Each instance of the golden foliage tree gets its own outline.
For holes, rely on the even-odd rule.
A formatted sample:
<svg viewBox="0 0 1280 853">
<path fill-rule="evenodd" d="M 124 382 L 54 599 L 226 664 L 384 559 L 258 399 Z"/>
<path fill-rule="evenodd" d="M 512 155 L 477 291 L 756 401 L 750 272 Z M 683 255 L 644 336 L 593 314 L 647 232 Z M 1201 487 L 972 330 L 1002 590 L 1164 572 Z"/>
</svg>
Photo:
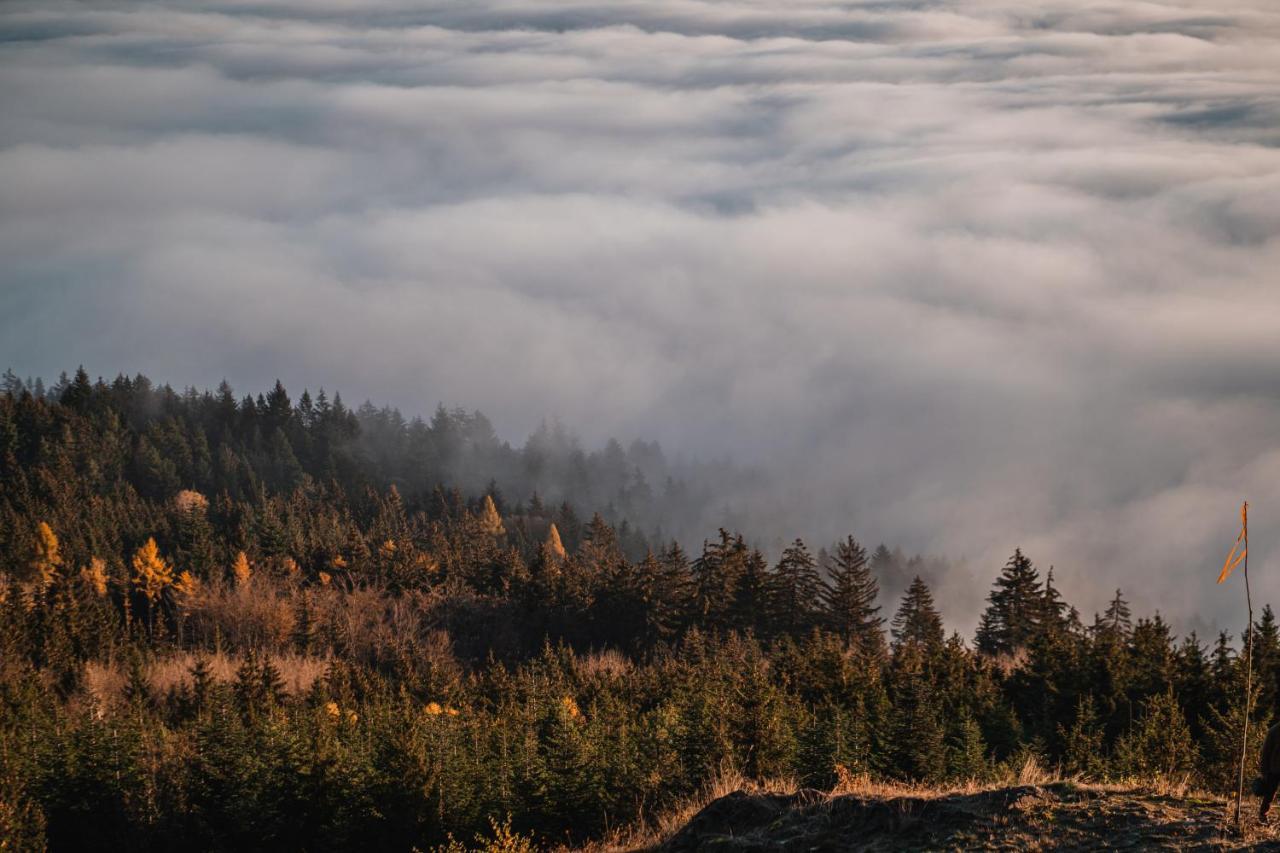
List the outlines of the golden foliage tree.
<svg viewBox="0 0 1280 853">
<path fill-rule="evenodd" d="M 134 587 L 146 597 L 149 602 L 153 602 L 174 582 L 173 567 L 161 557 L 155 540 L 152 536 L 135 553 L 132 559 L 133 576 L 132 580 Z"/>
<path fill-rule="evenodd" d="M 237 553 L 232 569 L 232 575 L 237 586 L 243 586 L 248 583 L 252 575 L 252 570 L 246 554 L 243 550 Z"/>
<path fill-rule="evenodd" d="M 59 579 L 59 571 L 64 562 L 60 552 L 59 540 L 49 525 L 42 521 L 36 527 L 36 539 L 30 564 L 30 568 L 41 589 L 46 589 Z"/>
<path fill-rule="evenodd" d="M 202 494 L 194 490 L 184 489 L 175 496 L 174 503 L 176 509 L 185 514 L 194 514 L 206 512 L 209 503 L 207 498 Z"/>
<path fill-rule="evenodd" d="M 200 583 L 199 579 L 193 576 L 191 572 L 183 570 L 178 576 L 173 585 L 176 592 L 187 602 L 194 600 L 198 596 L 200 589 Z"/>
<path fill-rule="evenodd" d="M 505 534 L 505 526 L 491 495 L 485 495 L 483 505 L 479 517 L 480 528 L 485 534 L 496 536 Z"/>
<path fill-rule="evenodd" d="M 80 576 L 85 585 L 99 597 L 105 597 L 108 589 L 108 578 L 105 561 L 96 556 L 91 558 L 89 565 L 81 569 Z"/>
<path fill-rule="evenodd" d="M 553 522 L 550 526 L 545 542 L 546 550 L 548 554 L 560 559 L 564 559 L 567 555 L 566 550 L 561 540 L 557 526 Z"/>
</svg>

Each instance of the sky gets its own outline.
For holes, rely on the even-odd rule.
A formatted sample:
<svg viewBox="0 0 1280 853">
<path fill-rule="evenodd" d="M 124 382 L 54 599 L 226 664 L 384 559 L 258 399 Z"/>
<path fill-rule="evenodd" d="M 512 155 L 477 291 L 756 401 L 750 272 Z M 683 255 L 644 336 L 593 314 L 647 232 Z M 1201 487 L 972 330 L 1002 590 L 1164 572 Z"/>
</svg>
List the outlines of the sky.
<svg viewBox="0 0 1280 853">
<path fill-rule="evenodd" d="M 668 451 L 734 460 L 768 470 L 768 488 L 724 498 L 762 533 L 829 541 L 846 533 L 966 561 L 938 593 L 945 614 L 970 625 L 992 576 L 1019 545 L 1088 616 L 1122 586 L 1140 614 L 1158 609 L 1180 628 L 1242 627 L 1243 589 L 1213 583 L 1249 498 L 1255 599 L 1280 597 L 1280 9 L 1273 0 L 644 0 L 206 0 L 144 4 L 8 0 L 0 11 L 0 368 L 49 377 L 83 363 L 93 376 L 141 372 L 177 386 L 325 388 L 427 414 L 439 402 L 483 410 L 505 438 L 518 443 L 545 417 L 558 417 L 593 444 L 607 437 L 659 439 Z"/>
</svg>

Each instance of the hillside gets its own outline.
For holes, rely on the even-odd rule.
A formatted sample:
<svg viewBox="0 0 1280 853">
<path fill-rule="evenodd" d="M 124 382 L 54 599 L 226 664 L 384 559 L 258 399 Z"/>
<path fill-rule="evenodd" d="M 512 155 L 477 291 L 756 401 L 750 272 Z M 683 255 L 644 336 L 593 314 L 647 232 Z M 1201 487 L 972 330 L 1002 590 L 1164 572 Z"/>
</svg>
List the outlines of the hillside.
<svg viewBox="0 0 1280 853">
<path fill-rule="evenodd" d="M 624 520 L 611 524 L 589 477 L 558 507 L 499 480 L 478 494 L 449 481 L 456 439 L 476 419 L 448 414 L 404 429 L 405 450 L 381 460 L 370 452 L 400 440 L 368 440 L 380 418 L 304 394 L 295 406 L 282 387 L 237 403 L 231 392 L 178 394 L 137 378 L 92 384 L 83 371 L 52 396 L 22 387 L 0 394 L 0 849 L 421 850 L 494 831 L 490 819 L 509 817 L 509 831 L 537 846 L 604 843 L 622 827 L 695 848 L 718 835 L 817 849 L 886 826 L 873 841 L 888 848 L 1030 843 L 1049 826 L 1076 827 L 1053 838 L 1096 843 L 1094 805 L 1146 843 L 1156 830 L 1135 821 L 1152 805 L 1076 803 L 1057 791 L 1058 806 L 994 794 L 958 801 L 920 791 L 1048 781 L 1027 767 L 1054 767 L 1078 779 L 1166 779 L 1220 793 L 1233 789 L 1240 757 L 1245 664 L 1231 635 L 1177 637 L 1160 615 L 1135 615 L 1119 590 L 1106 610 L 1087 622 L 1020 548 L 999 568 L 972 641 L 948 629 L 926 578 L 915 575 L 893 609 L 880 604 L 888 548 L 869 550 L 852 535 L 824 546 L 795 539 L 775 557 L 752 545 L 761 535 L 722 529 L 690 552 L 671 540 L 652 551 Z M 1253 624 L 1251 765 L 1280 701 L 1280 622 L 1264 603 Z M 703 805 L 755 781 L 780 779 L 873 799 L 726 801 L 675 835 Z M 1215 805 L 1170 818 L 1170 843 L 1209 842 Z M 1025 812 L 1064 815 L 1034 826 Z"/>
<path fill-rule="evenodd" d="M 1044 785 L 1017 785 L 989 790 L 938 795 L 884 796 L 849 794 L 834 797 L 806 789 L 787 795 L 737 792 L 715 799 L 657 849 L 665 853 L 687 853 L 698 850 L 767 851 L 853 850 L 864 851 L 951 850 L 1087 850 L 1103 848 L 1125 850 L 1280 850 L 1275 831 L 1247 820 L 1242 837 L 1223 827 L 1229 806 L 1223 798 L 1191 794 L 1180 796 L 1119 787 L 1060 782 Z M 1246 801 L 1251 819 L 1256 804 Z"/>
</svg>

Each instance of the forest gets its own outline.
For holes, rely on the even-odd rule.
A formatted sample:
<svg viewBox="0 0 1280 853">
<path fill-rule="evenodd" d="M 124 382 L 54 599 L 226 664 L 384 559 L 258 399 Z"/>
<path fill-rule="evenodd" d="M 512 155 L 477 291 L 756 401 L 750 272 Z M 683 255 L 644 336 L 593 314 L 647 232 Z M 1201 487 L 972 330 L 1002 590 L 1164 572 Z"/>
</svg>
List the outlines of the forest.
<svg viewBox="0 0 1280 853">
<path fill-rule="evenodd" d="M 1135 613 L 1119 589 L 1103 614 L 1079 614 L 1029 556 L 1014 547 L 1006 564 L 991 567 L 988 603 L 973 638 L 947 630 L 930 586 L 940 565 L 847 535 L 831 543 L 792 542 L 770 554 L 730 520 L 693 538 L 672 533 L 715 511 L 717 477 L 644 441 L 587 452 L 560 426 L 542 428 L 520 449 L 500 441 L 482 414 L 441 408 L 427 421 L 304 391 L 295 401 L 281 384 L 256 397 L 155 385 L 141 376 L 92 381 L 84 368 L 48 387 L 6 374 L 0 396 L 0 850 L 459 849 L 478 834 L 493 832 L 532 848 L 580 844 L 673 810 L 727 773 L 824 789 L 851 778 L 943 784 L 992 778 L 1030 762 L 1084 780 L 1168 779 L 1220 792 L 1233 789 L 1245 706 L 1243 633 L 1177 637 L 1158 613 Z M 1280 628 L 1269 605 L 1259 607 L 1254 627 L 1252 739 L 1264 735 L 1280 689 Z"/>
</svg>

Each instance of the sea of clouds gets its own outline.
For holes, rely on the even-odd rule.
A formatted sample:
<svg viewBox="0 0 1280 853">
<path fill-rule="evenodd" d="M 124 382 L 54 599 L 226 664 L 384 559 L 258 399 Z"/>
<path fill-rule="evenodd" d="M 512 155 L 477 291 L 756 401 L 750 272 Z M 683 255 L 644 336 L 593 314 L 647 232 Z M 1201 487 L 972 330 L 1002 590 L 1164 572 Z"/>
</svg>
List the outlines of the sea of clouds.
<svg viewBox="0 0 1280 853">
<path fill-rule="evenodd" d="M 82 363 L 95 373 L 143 372 L 178 385 L 321 386 L 427 413 L 437 401 L 480 408 L 515 442 L 546 416 L 559 416 L 592 443 L 606 436 L 659 438 L 669 450 L 766 466 L 771 488 L 724 498 L 767 541 L 799 534 L 818 544 L 845 533 L 967 559 L 938 595 L 946 612 L 967 628 L 995 571 L 1020 544 L 1089 616 L 1121 585 L 1143 614 L 1159 608 L 1182 628 L 1241 627 L 1242 589 L 1213 586 L 1245 496 L 1252 500 L 1255 598 L 1280 600 L 1280 48 L 1280 9 L 1273 0 L 785 0 L 426 0 L 227 0 L 140 4 L 7 0 L 0 12 L 0 367 L 47 376 Z"/>
</svg>

